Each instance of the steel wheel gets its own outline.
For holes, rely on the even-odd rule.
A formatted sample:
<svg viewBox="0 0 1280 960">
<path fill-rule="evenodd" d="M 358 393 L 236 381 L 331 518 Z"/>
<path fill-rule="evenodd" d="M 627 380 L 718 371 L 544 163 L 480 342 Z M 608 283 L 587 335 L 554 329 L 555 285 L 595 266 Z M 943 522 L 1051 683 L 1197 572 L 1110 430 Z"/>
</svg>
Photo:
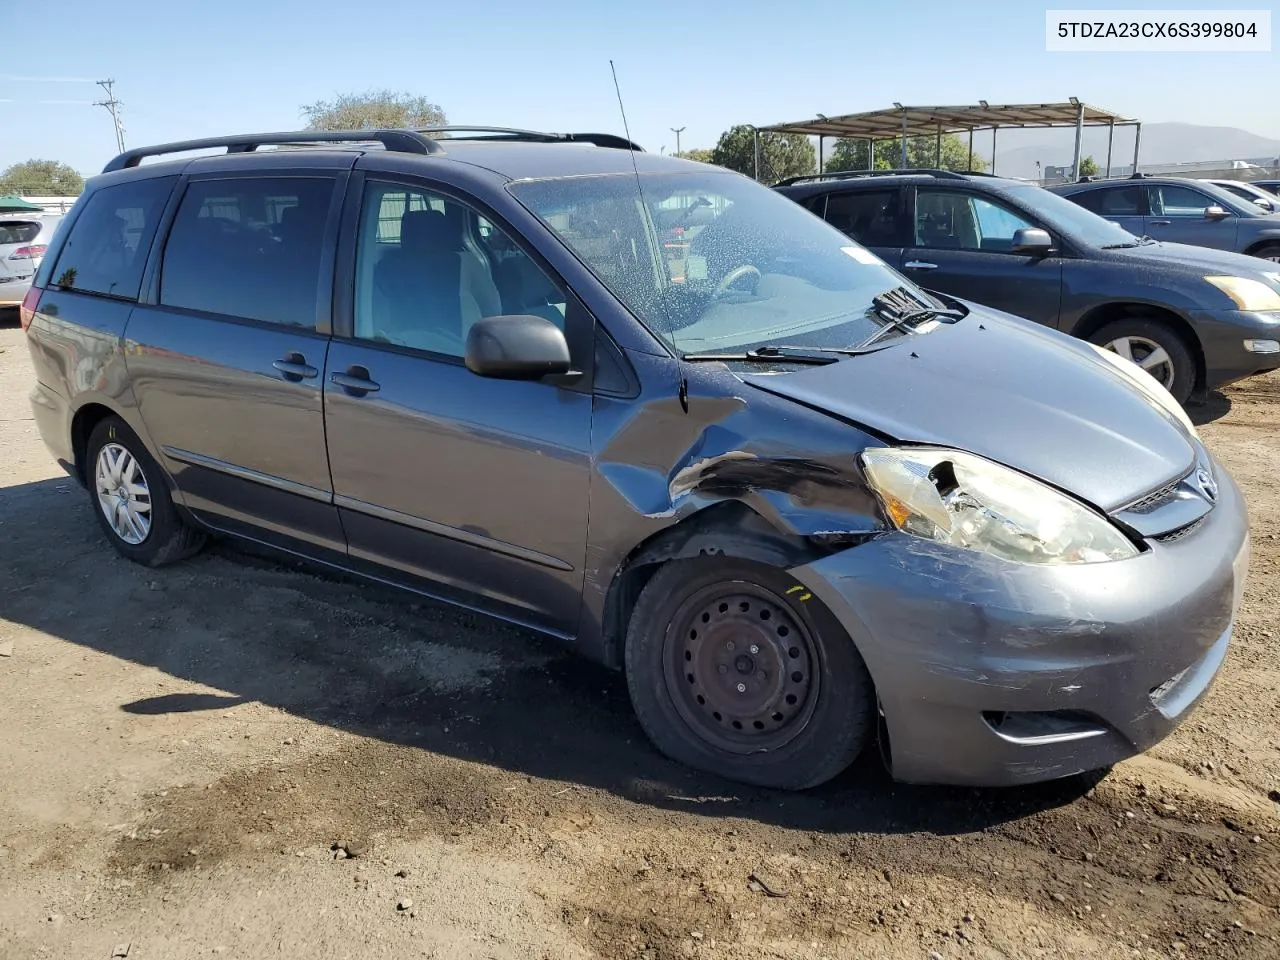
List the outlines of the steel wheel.
<svg viewBox="0 0 1280 960">
<path fill-rule="evenodd" d="M 1138 365 L 1165 387 L 1172 392 L 1175 380 L 1175 367 L 1173 359 L 1165 348 L 1153 340 L 1140 336 L 1130 335 L 1116 338 L 1104 344 L 1105 348 Z"/>
<path fill-rule="evenodd" d="M 801 733 L 818 700 L 819 664 L 809 631 L 779 598 L 763 587 L 743 582 L 725 582 L 695 592 L 674 612 L 664 646 L 664 677 L 668 694 L 681 717 L 702 741 L 719 750 L 741 754 L 777 750 Z"/>
<path fill-rule="evenodd" d="M 112 531 L 126 544 L 139 545 L 146 540 L 151 530 L 151 495 L 147 480 L 137 459 L 124 447 L 118 443 L 110 442 L 103 445 L 98 454 L 95 467 L 95 484 L 99 506 Z"/>
</svg>

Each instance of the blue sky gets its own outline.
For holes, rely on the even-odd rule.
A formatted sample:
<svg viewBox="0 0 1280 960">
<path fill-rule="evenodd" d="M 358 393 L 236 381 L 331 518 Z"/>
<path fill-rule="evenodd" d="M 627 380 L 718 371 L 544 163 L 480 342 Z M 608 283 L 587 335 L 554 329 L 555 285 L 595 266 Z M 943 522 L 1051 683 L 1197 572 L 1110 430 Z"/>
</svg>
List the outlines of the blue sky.
<svg viewBox="0 0 1280 960">
<path fill-rule="evenodd" d="M 633 136 L 649 150 L 676 148 L 671 127 L 683 126 L 682 147 L 712 146 L 720 132 L 734 123 L 768 123 L 906 104 L 1038 102 L 1074 97 L 1149 121 L 1180 121 L 1238 127 L 1280 139 L 1280 113 L 1275 108 L 1277 53 L 1047 53 L 1044 38 L 1046 5 L 1025 2 L 901 2 L 889 4 L 814 0 L 792 5 L 756 0 L 684 2 L 493 0 L 444 4 L 403 0 L 357 3 L 315 0 L 307 4 L 228 0 L 198 4 L 136 0 L 125 5 L 63 0 L 55 24 L 32 29 L 33 43 L 11 45 L 0 78 L 0 167 L 36 156 L 61 160 L 86 173 L 96 172 L 115 150 L 108 112 L 86 104 L 103 93 L 90 82 L 57 82 L 42 78 L 116 79 L 129 146 L 184 138 L 300 127 L 299 106 L 341 92 L 385 87 L 424 95 L 445 107 L 451 122 L 622 132 L 607 60 L 616 62 Z M 20 0 L 1 0 L 8 24 L 22 23 Z M 1194 5 L 1129 0 L 1123 7 L 1186 8 Z"/>
</svg>

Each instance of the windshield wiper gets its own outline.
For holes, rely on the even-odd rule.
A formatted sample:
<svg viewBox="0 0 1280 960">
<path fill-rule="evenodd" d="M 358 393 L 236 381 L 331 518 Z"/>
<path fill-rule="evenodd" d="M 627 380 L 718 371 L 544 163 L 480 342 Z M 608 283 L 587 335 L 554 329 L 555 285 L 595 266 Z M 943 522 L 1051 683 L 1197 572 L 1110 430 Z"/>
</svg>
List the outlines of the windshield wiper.
<svg viewBox="0 0 1280 960">
<path fill-rule="evenodd" d="M 1101 249 L 1107 250 L 1114 249 L 1123 249 L 1152 244 L 1157 242 L 1154 238 L 1144 235 L 1140 237 L 1136 237 L 1133 241 L 1102 245 Z"/>
<path fill-rule="evenodd" d="M 905 333 L 914 333 L 918 325 L 926 321 L 943 317 L 958 320 L 966 316 L 966 312 L 942 307 L 931 307 L 925 304 L 905 287 L 898 287 L 874 296 L 873 303 L 877 313 L 886 323 L 856 346 L 855 350 L 862 350 L 895 330 L 901 330 Z"/>
<path fill-rule="evenodd" d="M 838 354 L 855 352 L 830 348 L 815 348 L 784 345 L 766 345 L 749 350 L 734 352 L 697 352 L 684 354 L 682 359 L 694 362 L 725 361 L 786 362 L 817 365 L 832 363 L 838 360 Z"/>
</svg>

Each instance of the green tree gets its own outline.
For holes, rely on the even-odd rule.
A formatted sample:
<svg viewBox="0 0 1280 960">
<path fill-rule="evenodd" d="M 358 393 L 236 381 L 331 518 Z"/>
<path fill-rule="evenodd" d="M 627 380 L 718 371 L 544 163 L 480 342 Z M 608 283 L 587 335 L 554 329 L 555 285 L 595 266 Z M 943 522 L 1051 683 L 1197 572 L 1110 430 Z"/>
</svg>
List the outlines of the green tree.
<svg viewBox="0 0 1280 960">
<path fill-rule="evenodd" d="M 404 92 L 399 93 L 388 90 L 341 94 L 330 100 L 325 100 L 302 106 L 300 110 L 310 130 L 355 130 L 373 128 L 418 128 L 444 124 L 447 120 L 441 107 L 425 98 Z"/>
<path fill-rule="evenodd" d="M 1078 176 L 1097 176 L 1100 172 L 1100 168 L 1097 162 L 1091 156 L 1087 156 L 1081 159 L 1079 167 Z"/>
<path fill-rule="evenodd" d="M 790 177 L 811 174 L 816 171 L 816 155 L 810 140 L 802 134 L 783 134 L 764 132 L 759 134 L 760 144 L 759 178 L 764 182 L 775 182 Z M 711 162 L 750 176 L 755 174 L 755 138 L 753 128 L 748 125 L 737 125 L 722 134 L 711 154 Z"/>
<path fill-rule="evenodd" d="M 987 167 L 986 161 L 975 153 L 970 166 L 967 141 L 954 134 L 945 134 L 941 141 L 941 163 L 937 157 L 937 144 L 934 137 L 912 137 L 907 140 L 907 167 L 984 171 Z M 867 169 L 867 141 L 858 139 L 837 139 L 829 159 L 823 164 L 826 172 Z M 898 169 L 901 165 L 901 138 L 875 143 L 875 169 Z"/>
<path fill-rule="evenodd" d="M 11 165 L 0 174 L 0 195 L 12 194 L 30 196 L 77 196 L 83 191 L 84 181 L 80 174 L 66 164 L 51 160 L 33 159 Z"/>
<path fill-rule="evenodd" d="M 705 163 L 713 163 L 713 152 L 711 149 L 695 148 L 676 153 L 675 156 Z"/>
</svg>

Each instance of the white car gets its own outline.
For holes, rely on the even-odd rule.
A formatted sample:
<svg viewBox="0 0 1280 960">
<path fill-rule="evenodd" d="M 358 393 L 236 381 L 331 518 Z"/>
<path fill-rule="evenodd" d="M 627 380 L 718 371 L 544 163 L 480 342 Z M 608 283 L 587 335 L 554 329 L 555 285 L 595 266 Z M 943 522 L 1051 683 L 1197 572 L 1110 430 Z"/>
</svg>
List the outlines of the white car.
<svg viewBox="0 0 1280 960">
<path fill-rule="evenodd" d="M 56 215 L 8 213 L 0 215 L 0 309 L 19 306 L 24 298 L 56 228 L 63 216 Z"/>
<path fill-rule="evenodd" d="M 1201 182 L 1213 184 L 1228 191 L 1257 204 L 1267 212 L 1273 213 L 1280 212 L 1280 198 L 1273 194 L 1249 182 L 1226 179 L 1217 179 L 1201 178 Z"/>
</svg>

